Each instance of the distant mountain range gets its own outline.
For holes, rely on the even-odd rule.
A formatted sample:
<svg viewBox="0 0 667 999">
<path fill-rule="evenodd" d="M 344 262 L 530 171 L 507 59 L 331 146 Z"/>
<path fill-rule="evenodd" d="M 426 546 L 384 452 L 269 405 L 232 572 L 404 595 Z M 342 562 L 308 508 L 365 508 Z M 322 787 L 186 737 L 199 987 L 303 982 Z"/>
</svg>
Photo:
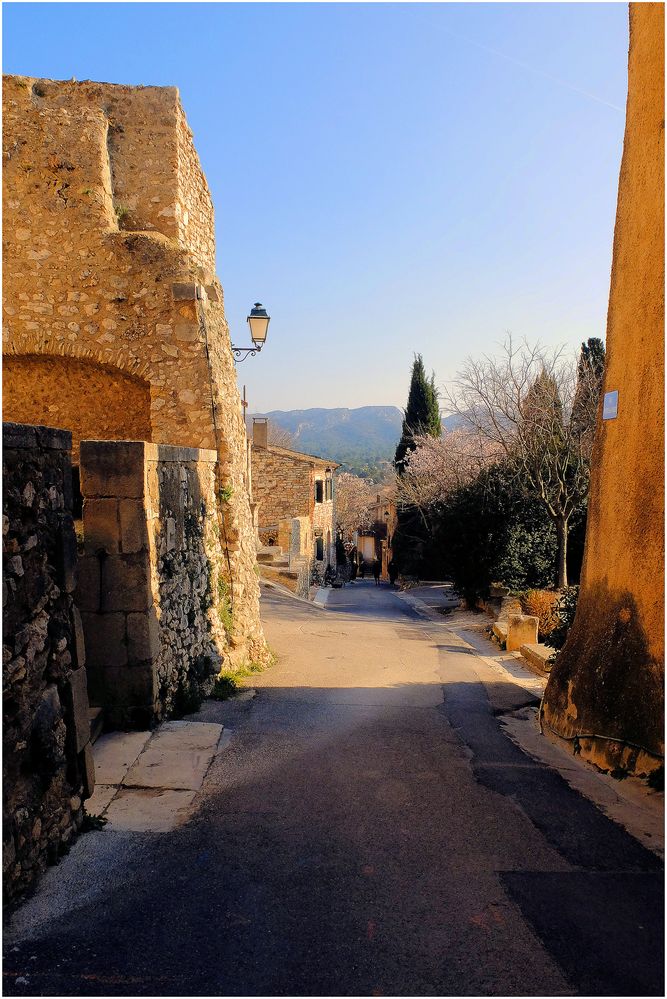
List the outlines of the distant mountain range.
<svg viewBox="0 0 667 999">
<path fill-rule="evenodd" d="M 350 470 L 375 477 L 382 463 L 392 461 L 401 432 L 403 413 L 397 406 L 366 406 L 357 408 L 317 408 L 287 411 L 273 411 L 253 414 L 248 418 L 251 425 L 253 416 L 268 418 L 269 423 L 287 431 L 291 436 L 293 449 L 329 458 L 340 463 Z M 456 417 L 446 417 L 442 423 L 449 428 Z"/>
</svg>

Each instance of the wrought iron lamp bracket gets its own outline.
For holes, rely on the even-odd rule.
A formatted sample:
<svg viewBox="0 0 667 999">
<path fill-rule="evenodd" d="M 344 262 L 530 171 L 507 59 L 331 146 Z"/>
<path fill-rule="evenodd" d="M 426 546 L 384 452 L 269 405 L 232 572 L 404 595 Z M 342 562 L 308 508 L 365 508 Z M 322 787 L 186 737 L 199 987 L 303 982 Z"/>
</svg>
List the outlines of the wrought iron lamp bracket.
<svg viewBox="0 0 667 999">
<path fill-rule="evenodd" d="M 239 363 L 244 360 L 249 356 L 255 356 L 261 350 L 261 346 L 245 347 L 237 347 L 232 344 L 231 347 L 235 358 Z"/>
</svg>

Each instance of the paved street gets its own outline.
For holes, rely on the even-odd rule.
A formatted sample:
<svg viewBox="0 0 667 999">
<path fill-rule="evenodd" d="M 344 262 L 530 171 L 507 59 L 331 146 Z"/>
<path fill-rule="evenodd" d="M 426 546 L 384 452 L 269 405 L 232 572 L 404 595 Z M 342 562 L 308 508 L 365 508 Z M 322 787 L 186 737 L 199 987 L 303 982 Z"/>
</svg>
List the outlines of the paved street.
<svg viewBox="0 0 667 999">
<path fill-rule="evenodd" d="M 15 916 L 6 951 L 4 989 L 9 995 L 662 995 L 661 861 L 567 784 L 557 772 L 529 758 L 504 734 L 496 714 L 535 701 L 535 695 L 490 670 L 447 624 L 424 619 L 392 590 L 367 581 L 332 592 L 323 611 L 263 589 L 262 605 L 267 637 L 278 655 L 278 664 L 253 680 L 257 698 L 207 703 L 195 719 L 225 725 L 225 735 L 189 822 L 161 835 L 107 829 L 86 834 Z"/>
</svg>

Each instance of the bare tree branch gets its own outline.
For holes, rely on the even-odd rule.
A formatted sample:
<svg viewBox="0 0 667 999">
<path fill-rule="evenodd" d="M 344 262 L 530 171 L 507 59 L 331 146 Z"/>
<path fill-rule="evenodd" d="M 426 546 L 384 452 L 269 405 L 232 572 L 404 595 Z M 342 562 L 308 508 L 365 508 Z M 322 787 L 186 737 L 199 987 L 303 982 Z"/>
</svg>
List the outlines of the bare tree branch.
<svg viewBox="0 0 667 999">
<path fill-rule="evenodd" d="M 569 358 L 561 347 L 551 351 L 539 344 L 517 343 L 507 334 L 498 357 L 486 355 L 479 360 L 470 358 L 446 395 L 447 407 L 459 416 L 464 426 L 505 456 L 509 466 L 515 468 L 527 488 L 539 496 L 557 527 L 559 536 L 559 585 L 566 585 L 565 560 L 568 522 L 576 506 L 587 494 L 600 385 L 599 376 L 588 366 L 577 366 L 576 358 Z"/>
</svg>

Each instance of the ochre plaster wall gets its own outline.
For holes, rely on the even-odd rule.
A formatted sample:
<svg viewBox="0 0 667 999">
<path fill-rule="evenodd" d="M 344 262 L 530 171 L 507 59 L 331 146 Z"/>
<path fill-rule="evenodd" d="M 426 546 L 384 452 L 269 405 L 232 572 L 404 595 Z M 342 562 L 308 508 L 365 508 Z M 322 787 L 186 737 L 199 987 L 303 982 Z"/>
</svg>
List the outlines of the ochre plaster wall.
<svg viewBox="0 0 667 999">
<path fill-rule="evenodd" d="M 607 363 L 603 391 L 619 390 L 618 418 L 599 422 L 594 453 L 585 555 L 578 609 L 572 632 L 552 672 L 544 701 L 545 721 L 560 734 L 571 737 L 580 733 L 598 733 L 631 742 L 657 753 L 663 753 L 664 613 L 664 139 L 664 8 L 661 4 L 630 4 L 629 84 L 624 149 L 620 176 L 607 331 Z M 619 765 L 641 772 L 657 767 L 659 759 L 617 741 L 582 740 L 582 753 L 609 767 Z"/>
</svg>

